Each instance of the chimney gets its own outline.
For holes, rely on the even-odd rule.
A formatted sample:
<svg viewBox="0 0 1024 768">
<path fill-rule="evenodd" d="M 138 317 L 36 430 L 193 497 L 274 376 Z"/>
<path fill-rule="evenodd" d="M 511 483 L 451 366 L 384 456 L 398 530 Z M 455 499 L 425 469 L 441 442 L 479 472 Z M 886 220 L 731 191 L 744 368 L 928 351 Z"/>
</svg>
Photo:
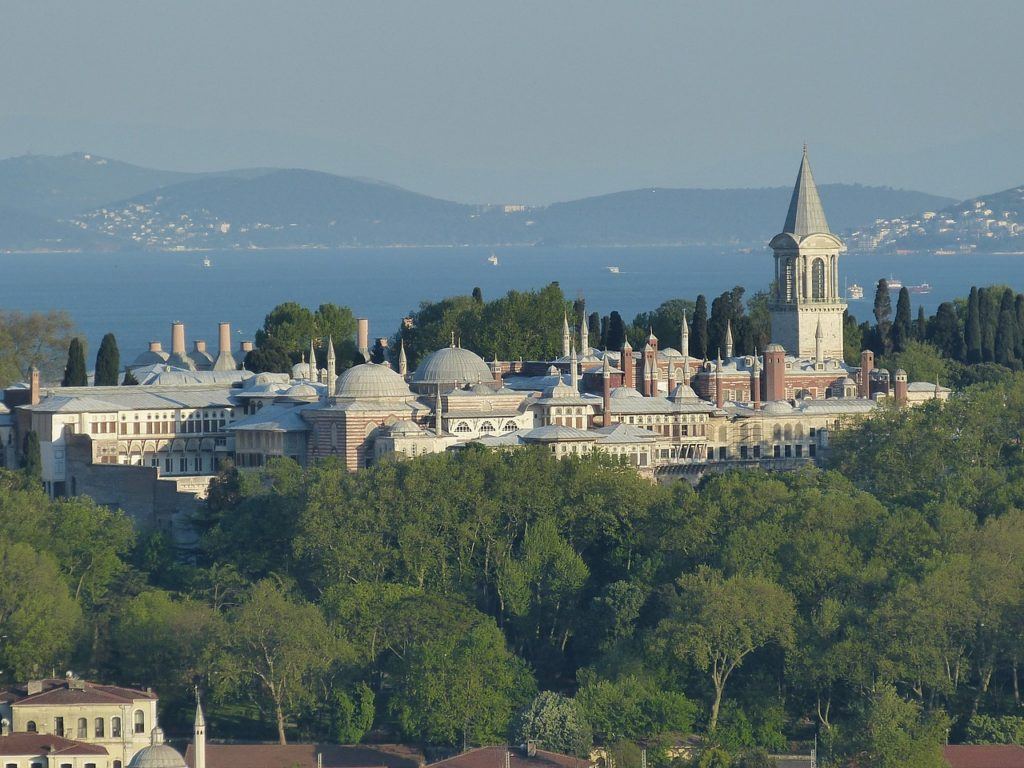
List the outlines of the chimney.
<svg viewBox="0 0 1024 768">
<path fill-rule="evenodd" d="M 627 339 L 626 338 L 621 351 L 620 366 L 623 371 L 623 386 L 631 387 L 635 387 L 635 369 L 632 348 Z"/>
<path fill-rule="evenodd" d="M 369 324 L 367 318 L 357 318 L 357 349 L 363 356 L 364 360 L 369 361 L 369 348 L 368 344 L 369 334 Z"/>
<path fill-rule="evenodd" d="M 149 341 L 149 352 L 162 352 L 162 346 L 161 342 L 157 341 Z"/>
<path fill-rule="evenodd" d="M 603 354 L 602 375 L 603 390 L 602 399 L 602 422 L 603 426 L 611 426 L 611 382 L 610 363 L 607 351 Z"/>
<path fill-rule="evenodd" d="M 716 407 L 721 410 L 724 406 L 724 394 L 722 378 L 722 360 L 720 352 L 717 361 L 715 376 Z"/>
<path fill-rule="evenodd" d="M 30 404 L 33 405 L 39 404 L 41 397 L 40 370 L 34 364 L 30 369 L 29 375 L 30 381 Z"/>
<path fill-rule="evenodd" d="M 768 402 L 785 400 L 785 350 L 781 345 L 774 343 L 765 348 L 764 357 L 765 395 Z"/>
<path fill-rule="evenodd" d="M 757 351 L 755 347 L 752 369 L 751 394 L 754 410 L 757 411 L 761 409 L 761 381 L 760 370 L 757 359 Z"/>
<path fill-rule="evenodd" d="M 861 354 L 861 369 L 859 379 L 859 395 L 863 398 L 871 398 L 870 386 L 871 380 L 870 376 L 871 372 L 874 367 L 874 353 L 870 350 L 863 350 Z"/>
<path fill-rule="evenodd" d="M 6 737 L 10 735 L 10 722 L 5 716 L 0 722 L 0 735 Z"/>
<path fill-rule="evenodd" d="M 194 340 L 194 351 L 200 353 L 205 353 L 207 346 L 205 340 Z"/>
<path fill-rule="evenodd" d="M 254 345 L 252 341 L 242 341 L 240 347 L 241 351 L 243 355 L 254 350 Z"/>
<path fill-rule="evenodd" d="M 172 325 L 172 355 L 184 356 L 186 351 L 185 348 L 185 328 L 183 323 L 175 321 Z"/>
<path fill-rule="evenodd" d="M 222 322 L 218 324 L 218 351 L 221 353 L 230 353 L 231 349 L 231 328 L 229 323 Z"/>
<path fill-rule="evenodd" d="M 670 360 L 668 368 L 668 382 L 667 380 L 668 392 L 670 395 L 675 390 L 677 382 L 676 381 L 676 369 L 674 364 Z"/>
<path fill-rule="evenodd" d="M 502 372 L 501 365 L 495 353 L 495 355 L 491 365 L 493 379 L 500 387 L 502 384 Z"/>
<path fill-rule="evenodd" d="M 895 400 L 899 406 L 905 406 L 908 402 L 908 379 L 906 371 L 902 369 L 897 369 L 894 376 L 895 386 Z"/>
</svg>

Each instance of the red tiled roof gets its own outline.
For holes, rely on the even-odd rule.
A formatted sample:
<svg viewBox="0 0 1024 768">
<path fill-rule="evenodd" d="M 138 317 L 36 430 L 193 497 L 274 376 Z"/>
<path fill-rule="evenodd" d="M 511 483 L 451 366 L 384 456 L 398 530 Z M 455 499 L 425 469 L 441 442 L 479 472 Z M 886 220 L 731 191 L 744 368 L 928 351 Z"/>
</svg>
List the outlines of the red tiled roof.
<svg viewBox="0 0 1024 768">
<path fill-rule="evenodd" d="M 0 693 L 0 701 L 13 704 L 52 705 L 97 704 L 122 704 L 140 700 L 157 700 L 157 695 L 152 692 L 116 686 L 98 684 L 86 681 L 70 681 L 64 678 L 52 678 L 39 681 L 42 689 L 40 693 L 28 694 L 28 684 L 13 687 Z"/>
<path fill-rule="evenodd" d="M 472 749 L 447 759 L 432 764 L 427 768 L 506 768 L 506 752 L 507 754 L 508 768 L 589 768 L 590 762 L 586 759 L 538 749 L 533 757 L 528 757 L 519 747 L 493 746 Z"/>
<path fill-rule="evenodd" d="M 206 768 L 317 768 L 317 754 L 322 755 L 322 768 L 419 768 L 424 762 L 418 751 L 399 745 L 261 744 L 206 744 Z M 191 742 L 186 749 L 185 762 L 191 768 L 194 764 L 194 746 Z"/>
<path fill-rule="evenodd" d="M 952 768 L 1024 768 L 1024 747 L 1017 745 L 946 745 L 944 749 L 944 757 Z"/>
<path fill-rule="evenodd" d="M 108 755 L 107 751 L 103 746 L 75 741 L 53 735 L 22 732 L 15 732 L 5 736 L 0 736 L 0 755 L 7 756 L 33 756 L 49 754 L 64 755 Z"/>
</svg>

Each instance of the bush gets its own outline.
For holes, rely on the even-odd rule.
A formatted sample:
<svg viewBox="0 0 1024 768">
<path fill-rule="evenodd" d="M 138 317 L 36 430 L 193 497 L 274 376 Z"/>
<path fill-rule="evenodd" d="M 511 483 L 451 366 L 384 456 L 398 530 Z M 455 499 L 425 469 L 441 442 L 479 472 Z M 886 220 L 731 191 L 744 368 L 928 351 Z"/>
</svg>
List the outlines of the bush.
<svg viewBox="0 0 1024 768">
<path fill-rule="evenodd" d="M 552 751 L 584 757 L 588 755 L 592 744 L 592 733 L 591 728 L 575 700 L 550 691 L 542 691 L 517 716 L 512 729 L 512 743 L 535 742 L 538 747 Z"/>
</svg>

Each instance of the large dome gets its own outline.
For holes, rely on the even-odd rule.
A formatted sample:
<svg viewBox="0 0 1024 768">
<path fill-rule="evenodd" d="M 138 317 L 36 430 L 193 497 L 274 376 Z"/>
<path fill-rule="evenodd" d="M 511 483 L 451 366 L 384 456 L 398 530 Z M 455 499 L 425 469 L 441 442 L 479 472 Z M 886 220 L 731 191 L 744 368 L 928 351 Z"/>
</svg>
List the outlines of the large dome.
<svg viewBox="0 0 1024 768">
<path fill-rule="evenodd" d="M 161 729 L 155 727 L 151 734 L 151 745 L 140 750 L 134 755 L 129 763 L 127 768 L 187 768 L 185 761 L 179 753 L 171 747 L 163 742 L 163 733 Z"/>
<path fill-rule="evenodd" d="M 352 367 L 345 371 L 337 380 L 335 395 L 340 398 L 363 398 L 408 397 L 412 394 L 402 377 L 384 364 L 364 363 Z"/>
<path fill-rule="evenodd" d="M 475 384 L 493 378 L 490 369 L 483 359 L 469 350 L 456 347 L 446 347 L 438 350 L 427 356 L 420 364 L 413 376 L 413 382 L 420 385 L 453 384 Z"/>
</svg>

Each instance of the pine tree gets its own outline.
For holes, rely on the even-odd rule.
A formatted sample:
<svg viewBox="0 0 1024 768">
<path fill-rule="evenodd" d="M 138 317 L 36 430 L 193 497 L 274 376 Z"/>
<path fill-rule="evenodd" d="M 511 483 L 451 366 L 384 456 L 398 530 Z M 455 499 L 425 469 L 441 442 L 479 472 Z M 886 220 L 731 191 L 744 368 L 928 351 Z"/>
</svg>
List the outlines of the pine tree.
<svg viewBox="0 0 1024 768">
<path fill-rule="evenodd" d="M 979 306 L 979 293 L 977 288 L 972 286 L 968 299 L 967 314 L 964 332 L 967 362 L 973 364 L 982 362 L 982 336 Z"/>
<path fill-rule="evenodd" d="M 883 278 L 878 281 L 874 301 L 873 312 L 876 322 L 874 336 L 874 350 L 878 355 L 887 354 L 891 351 L 891 339 L 890 335 L 892 322 L 891 321 L 892 311 L 891 298 L 887 281 Z"/>
<path fill-rule="evenodd" d="M 139 383 L 131 370 L 127 368 L 125 370 L 124 376 L 121 382 L 122 386 L 138 385 Z"/>
<path fill-rule="evenodd" d="M 911 318 L 911 309 L 909 293 L 907 287 L 902 287 L 899 292 L 895 319 L 890 332 L 892 350 L 897 353 L 904 351 L 911 338 L 912 331 Z"/>
<path fill-rule="evenodd" d="M 26 433 L 22 446 L 22 461 L 21 466 L 26 475 L 37 480 L 41 478 L 42 467 L 41 462 L 41 455 L 39 437 L 36 431 L 32 430 Z"/>
<path fill-rule="evenodd" d="M 84 348 L 80 340 L 76 337 L 71 340 L 69 345 L 68 356 L 64 375 L 61 386 L 70 387 L 87 386 L 87 374 L 85 362 Z"/>
<path fill-rule="evenodd" d="M 927 337 L 927 322 L 925 312 L 923 305 L 919 305 L 918 315 L 917 317 L 915 329 L 915 339 L 918 341 L 925 341 Z"/>
<path fill-rule="evenodd" d="M 933 319 L 929 329 L 928 341 L 938 348 L 941 354 L 948 358 L 963 361 L 965 357 L 965 348 L 963 335 L 955 307 L 952 302 L 943 302 L 939 307 Z"/>
<path fill-rule="evenodd" d="M 707 300 L 704 295 L 698 295 L 694 308 L 691 326 L 690 343 L 690 352 L 693 357 L 700 358 L 707 358 L 709 337 Z"/>
<path fill-rule="evenodd" d="M 622 346 L 625 339 L 625 325 L 620 314 L 616 311 L 612 311 L 609 317 L 608 326 L 606 336 L 606 348 L 612 350 L 619 351 Z"/>
<path fill-rule="evenodd" d="M 119 352 L 115 336 L 111 333 L 107 333 L 103 338 L 97 354 L 94 381 L 94 386 L 117 386 L 120 366 Z"/>
</svg>

